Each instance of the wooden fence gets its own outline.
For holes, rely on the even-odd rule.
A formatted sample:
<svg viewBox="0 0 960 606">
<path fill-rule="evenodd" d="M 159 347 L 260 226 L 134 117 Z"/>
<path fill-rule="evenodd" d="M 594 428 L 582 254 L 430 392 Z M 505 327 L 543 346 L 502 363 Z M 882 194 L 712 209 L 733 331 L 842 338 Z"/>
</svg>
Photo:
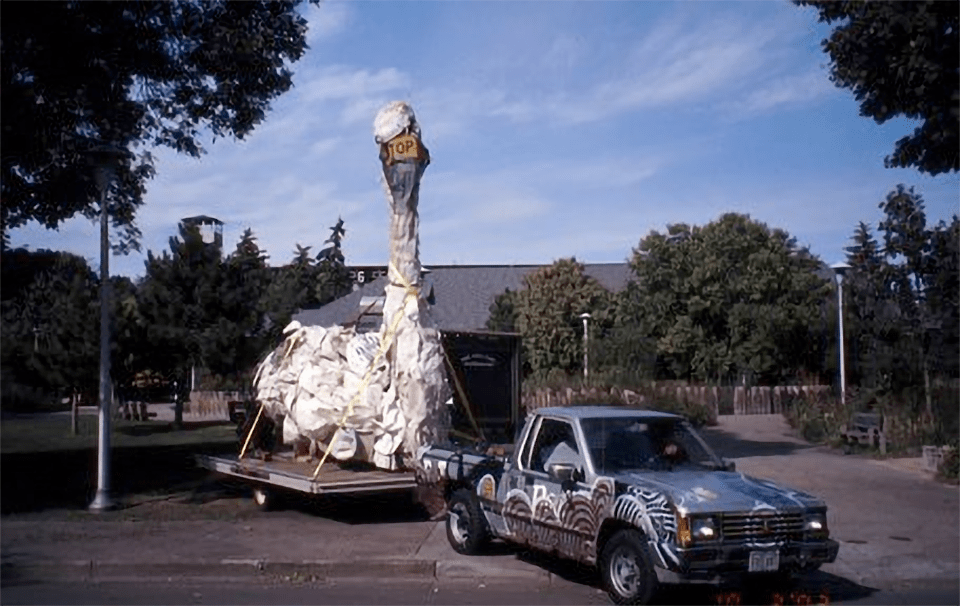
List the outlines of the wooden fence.
<svg viewBox="0 0 960 606">
<path fill-rule="evenodd" d="M 678 401 L 697 403 L 711 408 L 719 415 L 779 414 L 784 412 L 784 408 L 791 399 L 810 398 L 827 392 L 830 387 L 818 385 L 799 386 L 719 387 L 714 386 L 654 385 L 644 390 L 656 394 L 651 396 L 633 391 L 614 387 L 606 389 L 583 387 L 576 389 L 570 387 L 558 389 L 542 388 L 522 394 L 522 406 L 528 411 L 548 406 L 568 406 L 572 404 L 587 402 L 636 405 L 650 403 L 646 400 L 658 397 L 671 397 Z"/>
<path fill-rule="evenodd" d="M 232 401 L 241 401 L 245 399 L 243 392 L 210 391 L 193 391 L 190 395 L 190 399 L 184 403 L 184 412 L 205 416 L 229 418 L 228 402 Z"/>
</svg>

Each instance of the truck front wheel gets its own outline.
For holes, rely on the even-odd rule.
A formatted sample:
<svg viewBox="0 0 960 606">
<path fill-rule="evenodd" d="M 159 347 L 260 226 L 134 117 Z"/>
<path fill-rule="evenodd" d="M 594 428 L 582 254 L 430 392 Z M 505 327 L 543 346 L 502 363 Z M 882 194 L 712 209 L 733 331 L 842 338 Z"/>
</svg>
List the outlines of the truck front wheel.
<svg viewBox="0 0 960 606">
<path fill-rule="evenodd" d="M 617 604 L 647 604 L 657 590 L 657 577 L 647 552 L 642 535 L 635 530 L 621 530 L 612 536 L 603 547 L 599 563 L 604 586 L 613 602 Z"/>
<path fill-rule="evenodd" d="M 477 498 L 473 492 L 465 489 L 458 489 L 450 498 L 446 523 L 446 531 L 449 542 L 456 552 L 470 556 L 479 553 L 489 540 L 489 534 L 484 517 Z"/>
</svg>

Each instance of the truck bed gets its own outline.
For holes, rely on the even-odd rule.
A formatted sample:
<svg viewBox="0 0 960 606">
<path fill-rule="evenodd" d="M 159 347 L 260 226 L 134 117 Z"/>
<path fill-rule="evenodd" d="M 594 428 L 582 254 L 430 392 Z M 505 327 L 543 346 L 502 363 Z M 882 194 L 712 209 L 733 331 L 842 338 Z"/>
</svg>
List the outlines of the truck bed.
<svg viewBox="0 0 960 606">
<path fill-rule="evenodd" d="M 315 481 L 312 477 L 316 468 L 316 462 L 297 461 L 293 457 L 277 456 L 268 461 L 248 457 L 240 461 L 234 456 L 197 455 L 197 462 L 200 466 L 225 475 L 241 478 L 256 483 L 281 487 L 296 491 L 314 494 L 348 494 L 382 492 L 415 488 L 416 483 L 414 472 L 393 472 L 370 468 L 344 468 L 333 462 L 325 463 Z"/>
</svg>

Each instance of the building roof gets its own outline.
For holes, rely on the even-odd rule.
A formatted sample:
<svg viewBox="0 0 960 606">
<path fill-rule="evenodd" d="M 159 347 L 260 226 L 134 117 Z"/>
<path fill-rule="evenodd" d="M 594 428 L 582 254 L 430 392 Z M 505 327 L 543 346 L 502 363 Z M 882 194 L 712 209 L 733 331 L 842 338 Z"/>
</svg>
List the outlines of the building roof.
<svg viewBox="0 0 960 606">
<path fill-rule="evenodd" d="M 438 328 L 447 331 L 485 331 L 489 309 L 495 298 L 507 289 L 514 291 L 523 288 L 523 277 L 544 266 L 539 265 L 428 266 L 424 281 L 424 295 L 431 304 L 431 315 Z M 355 320 L 361 310 L 361 298 L 383 296 L 387 277 L 380 277 L 345 296 L 317 309 L 302 310 L 292 318 L 304 325 L 332 326 Z M 609 290 L 617 292 L 625 287 L 631 274 L 627 263 L 605 264 L 584 264 L 585 274 L 592 277 Z"/>
</svg>

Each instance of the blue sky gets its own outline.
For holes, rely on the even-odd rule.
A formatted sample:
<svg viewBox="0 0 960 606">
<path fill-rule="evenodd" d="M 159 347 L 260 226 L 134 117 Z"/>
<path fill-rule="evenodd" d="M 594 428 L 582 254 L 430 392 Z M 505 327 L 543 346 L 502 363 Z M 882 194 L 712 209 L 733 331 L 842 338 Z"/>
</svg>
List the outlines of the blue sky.
<svg viewBox="0 0 960 606">
<path fill-rule="evenodd" d="M 644 235 L 676 222 L 704 225 L 726 212 L 740 212 L 788 232 L 828 263 L 839 261 L 859 220 L 877 226 L 880 200 L 899 183 L 914 187 L 925 199 L 929 224 L 958 213 L 959 176 L 928 177 L 913 170 L 883 168 L 883 159 L 915 125 L 900 118 L 881 125 L 860 116 L 853 96 L 830 83 L 820 42 L 829 31 L 817 23 L 814 11 L 783 2 L 327 2 L 301 9 L 310 22 L 309 50 L 295 66 L 294 88 L 276 101 L 265 122 L 243 141 L 205 142 L 208 153 L 198 160 L 159 149 L 157 171 L 138 217 L 144 251 L 111 260 L 111 273 L 142 276 L 146 250 L 164 251 L 181 218 L 205 213 L 224 221 L 225 249 L 232 250 L 243 231 L 250 226 L 275 266 L 288 263 L 297 243 L 318 251 L 339 215 L 345 220 L 344 252 L 349 265 L 387 264 L 387 205 L 379 183 L 379 164 L 371 126 L 376 111 L 389 100 L 408 100 L 414 107 L 433 160 L 421 183 L 421 259 L 424 264 L 529 264 L 573 256 L 584 262 L 623 262 Z M 73 251 L 98 266 L 98 228 L 80 217 L 52 232 L 33 225 L 11 232 L 12 245 Z"/>
</svg>

